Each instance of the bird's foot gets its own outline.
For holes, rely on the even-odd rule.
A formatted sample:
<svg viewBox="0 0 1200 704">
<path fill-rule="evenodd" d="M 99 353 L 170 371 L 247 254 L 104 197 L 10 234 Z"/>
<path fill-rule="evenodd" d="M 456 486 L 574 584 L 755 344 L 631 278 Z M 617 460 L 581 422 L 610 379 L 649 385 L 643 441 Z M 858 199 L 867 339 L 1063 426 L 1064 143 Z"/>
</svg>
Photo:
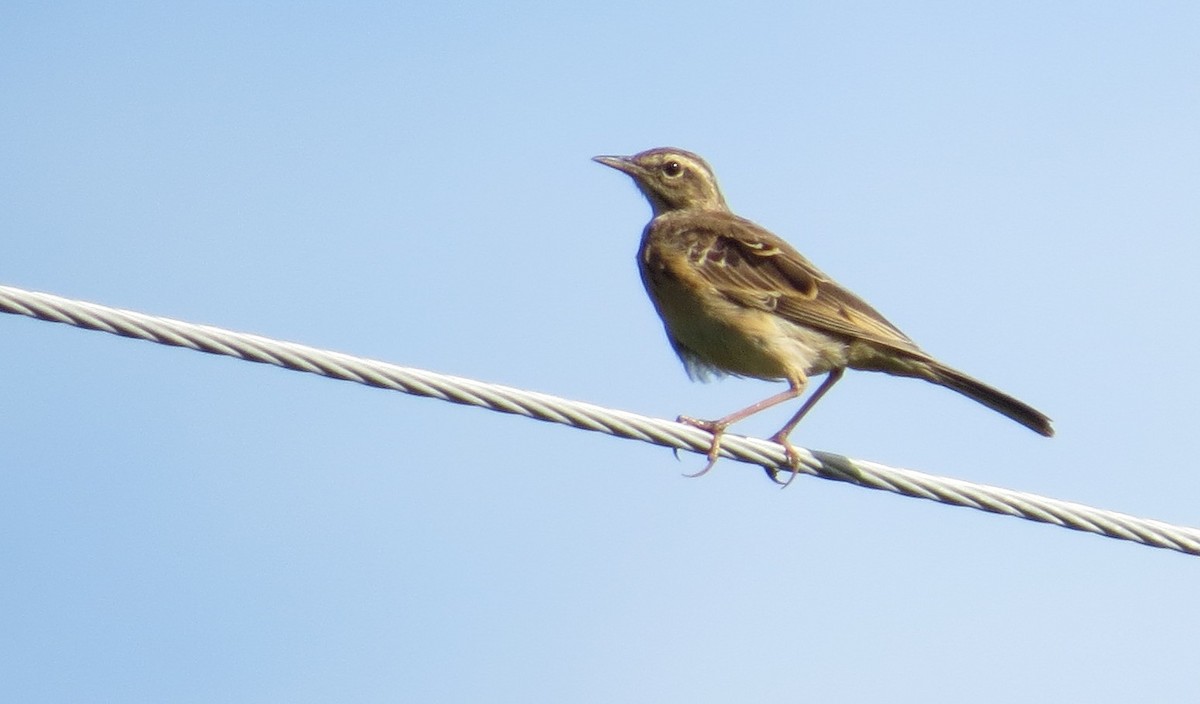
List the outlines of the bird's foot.
<svg viewBox="0 0 1200 704">
<path fill-rule="evenodd" d="M 676 421 L 711 433 L 712 437 L 710 446 L 707 455 L 708 462 L 700 471 L 690 474 L 682 475 L 688 478 L 697 478 L 707 473 L 716 463 L 719 457 L 721 443 L 727 424 L 716 421 L 701 420 L 685 416 L 679 416 Z"/>
<path fill-rule="evenodd" d="M 787 439 L 787 434 L 783 433 L 778 433 L 768 439 L 783 446 L 786 460 L 791 469 L 790 476 L 784 481 L 780 481 L 778 477 L 779 473 L 779 469 L 772 467 L 765 468 L 769 477 L 783 488 L 787 488 L 797 476 L 801 465 L 801 461 L 799 456 L 795 449 Z"/>
</svg>

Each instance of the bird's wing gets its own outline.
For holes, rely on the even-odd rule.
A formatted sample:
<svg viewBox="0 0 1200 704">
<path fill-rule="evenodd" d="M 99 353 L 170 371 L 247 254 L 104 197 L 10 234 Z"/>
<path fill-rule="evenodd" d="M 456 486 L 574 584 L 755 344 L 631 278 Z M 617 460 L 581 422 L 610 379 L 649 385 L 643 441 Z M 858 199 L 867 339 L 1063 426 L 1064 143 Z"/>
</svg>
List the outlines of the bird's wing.
<svg viewBox="0 0 1200 704">
<path fill-rule="evenodd" d="M 702 278 L 727 298 L 745 306 L 771 311 L 794 323 L 854 339 L 861 339 L 923 358 L 927 356 L 904 334 L 864 301 L 829 278 L 786 242 L 750 221 L 730 215 L 728 219 L 706 219 L 691 229 L 689 258 Z"/>
</svg>

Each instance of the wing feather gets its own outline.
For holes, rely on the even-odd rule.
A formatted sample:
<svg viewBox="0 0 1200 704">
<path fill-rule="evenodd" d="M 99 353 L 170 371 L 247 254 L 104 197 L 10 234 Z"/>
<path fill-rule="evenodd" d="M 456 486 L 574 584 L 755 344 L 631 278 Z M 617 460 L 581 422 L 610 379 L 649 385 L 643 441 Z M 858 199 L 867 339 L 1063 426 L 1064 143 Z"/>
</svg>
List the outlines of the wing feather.
<svg viewBox="0 0 1200 704">
<path fill-rule="evenodd" d="M 910 339 L 867 303 L 829 278 L 786 242 L 752 222 L 731 214 L 709 212 L 686 227 L 690 260 L 702 278 L 725 297 L 743 306 L 772 311 L 793 323 L 853 339 L 861 339 L 921 358 L 929 358 Z"/>
</svg>

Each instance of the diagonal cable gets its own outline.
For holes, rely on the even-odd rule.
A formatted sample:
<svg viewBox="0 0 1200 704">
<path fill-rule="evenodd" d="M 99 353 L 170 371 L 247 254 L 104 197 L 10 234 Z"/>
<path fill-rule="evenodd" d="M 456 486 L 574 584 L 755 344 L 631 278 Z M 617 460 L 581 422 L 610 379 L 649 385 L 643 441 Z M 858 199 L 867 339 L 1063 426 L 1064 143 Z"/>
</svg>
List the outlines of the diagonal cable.
<svg viewBox="0 0 1200 704">
<path fill-rule="evenodd" d="M 500 385 L 411 368 L 244 333 L 169 319 L 0 285 L 0 311 L 129 337 L 262 363 L 416 395 L 485 408 L 703 454 L 707 452 L 710 434 L 688 425 Z M 861 486 L 1050 524 L 1200 556 L 1200 529 L 1175 525 L 1027 493 L 896 468 L 834 454 L 797 448 L 804 473 Z M 788 468 L 781 445 L 759 439 L 727 434 L 722 443 L 722 455 L 736 460 L 784 471 Z"/>
</svg>

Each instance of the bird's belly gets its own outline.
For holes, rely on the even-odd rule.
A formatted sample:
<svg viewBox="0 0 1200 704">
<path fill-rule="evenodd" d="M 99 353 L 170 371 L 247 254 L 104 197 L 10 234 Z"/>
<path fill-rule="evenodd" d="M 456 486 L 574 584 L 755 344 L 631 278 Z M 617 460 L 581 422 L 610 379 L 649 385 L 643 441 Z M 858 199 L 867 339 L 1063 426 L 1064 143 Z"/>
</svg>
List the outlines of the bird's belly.
<svg viewBox="0 0 1200 704">
<path fill-rule="evenodd" d="M 734 375 L 765 379 L 796 379 L 845 367 L 847 363 L 847 344 L 842 340 L 813 329 L 794 324 L 771 312 L 744 307 L 720 296 L 694 296 L 679 286 L 660 286 L 653 298 L 669 334 L 677 341 L 680 353 L 686 363 Z"/>
</svg>

